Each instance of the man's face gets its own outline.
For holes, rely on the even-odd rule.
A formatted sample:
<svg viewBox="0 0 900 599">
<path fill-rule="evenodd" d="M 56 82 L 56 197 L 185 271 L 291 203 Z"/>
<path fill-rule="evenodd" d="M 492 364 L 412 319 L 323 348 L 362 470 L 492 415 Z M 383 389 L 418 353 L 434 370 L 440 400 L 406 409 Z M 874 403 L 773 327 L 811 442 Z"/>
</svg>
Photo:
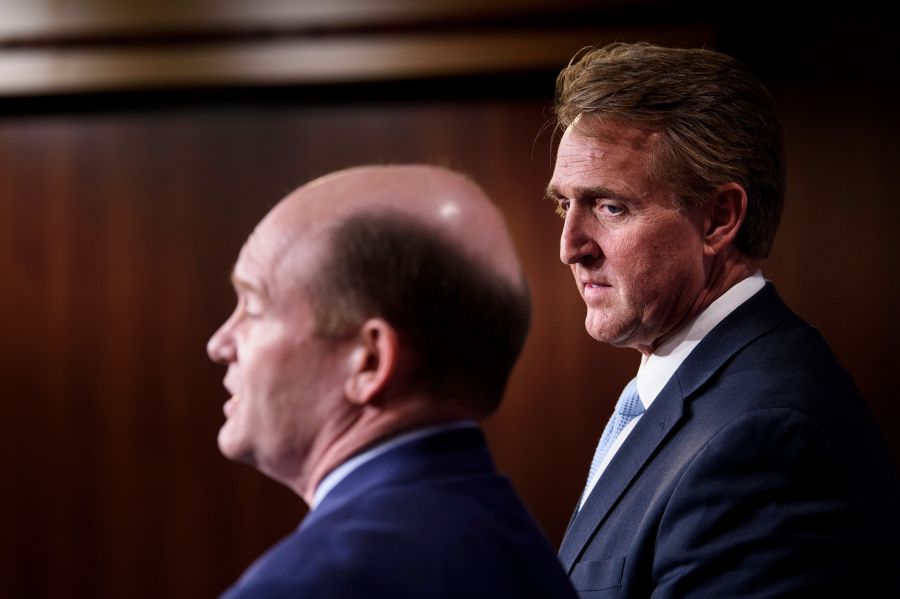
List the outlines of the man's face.
<svg viewBox="0 0 900 599">
<path fill-rule="evenodd" d="M 234 267 L 233 280 L 237 295 L 237 305 L 234 312 L 208 342 L 210 358 L 229 367 L 223 384 L 233 396 L 224 406 L 226 420 L 218 435 L 219 448 L 226 457 L 251 464 L 273 478 L 289 483 L 309 467 L 308 459 L 322 430 L 333 423 L 342 408 L 342 348 L 342 344 L 316 335 L 310 306 L 304 284 L 318 262 L 315 242 L 300 240 L 291 243 L 278 227 L 264 221 L 246 242 Z"/>
<path fill-rule="evenodd" d="M 647 177 L 646 164 L 656 140 L 653 135 L 628 126 L 578 122 L 568 128 L 560 142 L 556 165 L 548 191 L 564 221 L 560 242 L 560 259 L 570 266 L 577 286 L 587 307 L 585 325 L 589 334 L 599 341 L 649 352 L 689 315 L 705 284 L 701 230 L 702 218 L 697 211 L 682 211 L 676 208 L 670 191 Z"/>
</svg>

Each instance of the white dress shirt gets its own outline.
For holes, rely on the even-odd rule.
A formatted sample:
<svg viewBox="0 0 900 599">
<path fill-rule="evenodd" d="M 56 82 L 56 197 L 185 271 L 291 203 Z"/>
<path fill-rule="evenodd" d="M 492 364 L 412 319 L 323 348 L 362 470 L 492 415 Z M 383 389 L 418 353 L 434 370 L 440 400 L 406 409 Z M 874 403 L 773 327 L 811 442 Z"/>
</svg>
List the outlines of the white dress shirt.
<svg viewBox="0 0 900 599">
<path fill-rule="evenodd" d="M 642 354 L 641 363 L 637 375 L 637 388 L 642 403 L 647 410 L 674 373 L 691 352 L 707 334 L 733 311 L 765 286 L 765 280 L 760 271 L 734 285 L 712 303 L 689 323 L 662 344 L 650 356 Z M 612 459 L 642 416 L 633 417 L 614 441 L 582 496 L 580 508 Z"/>
</svg>

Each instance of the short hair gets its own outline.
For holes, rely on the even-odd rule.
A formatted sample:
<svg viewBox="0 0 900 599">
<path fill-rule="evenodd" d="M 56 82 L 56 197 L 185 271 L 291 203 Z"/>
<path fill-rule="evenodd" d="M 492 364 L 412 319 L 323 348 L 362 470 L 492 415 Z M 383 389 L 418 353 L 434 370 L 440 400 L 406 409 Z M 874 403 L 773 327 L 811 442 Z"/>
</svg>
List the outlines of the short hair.
<svg viewBox="0 0 900 599">
<path fill-rule="evenodd" d="M 726 55 L 706 49 L 671 49 L 644 43 L 631 44 L 615 43 L 578 53 L 557 78 L 555 111 L 559 125 L 567 127 L 581 115 L 616 121 L 660 135 L 646 168 L 650 178 L 669 187 L 675 195 L 675 203 L 681 208 L 698 206 L 715 187 L 734 181 L 744 187 L 748 196 L 747 215 L 735 241 L 737 248 L 751 257 L 764 258 L 771 250 L 783 207 L 785 186 L 784 133 L 772 96 L 745 65 Z"/>
<path fill-rule="evenodd" d="M 325 256 L 312 282 L 311 301 L 317 332 L 324 337 L 340 337 L 352 332 L 368 318 L 381 317 L 395 327 L 402 341 L 411 348 L 416 361 L 413 384 L 449 392 L 475 409 L 478 416 L 486 416 L 499 406 L 508 377 L 525 341 L 530 323 L 530 295 L 523 275 L 519 285 L 513 285 L 472 258 L 438 232 L 402 214 L 381 211 L 354 215 L 337 224 L 329 233 Z"/>
</svg>

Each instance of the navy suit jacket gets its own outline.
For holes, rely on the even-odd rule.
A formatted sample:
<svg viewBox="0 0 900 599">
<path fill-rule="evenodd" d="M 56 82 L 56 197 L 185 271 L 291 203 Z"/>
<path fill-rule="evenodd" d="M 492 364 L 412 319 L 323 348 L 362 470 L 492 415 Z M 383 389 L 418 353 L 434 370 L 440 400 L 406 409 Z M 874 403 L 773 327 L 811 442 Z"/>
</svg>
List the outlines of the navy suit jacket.
<svg viewBox="0 0 900 599">
<path fill-rule="evenodd" d="M 571 521 L 560 550 L 560 558 L 580 596 L 586 598 L 629 597 L 899 597 L 898 473 L 880 434 L 848 374 L 839 365 L 819 333 L 791 312 L 769 283 L 711 331 L 681 365 L 626 439 L 581 509 Z"/>
<path fill-rule="evenodd" d="M 362 465 L 337 484 L 291 535 L 269 550 L 222 597 L 226 599 L 267 598 L 486 598 L 576 598 L 555 553 L 515 493 L 509 481 L 496 473 L 481 430 L 472 428 L 444 432 L 398 446 Z"/>
</svg>

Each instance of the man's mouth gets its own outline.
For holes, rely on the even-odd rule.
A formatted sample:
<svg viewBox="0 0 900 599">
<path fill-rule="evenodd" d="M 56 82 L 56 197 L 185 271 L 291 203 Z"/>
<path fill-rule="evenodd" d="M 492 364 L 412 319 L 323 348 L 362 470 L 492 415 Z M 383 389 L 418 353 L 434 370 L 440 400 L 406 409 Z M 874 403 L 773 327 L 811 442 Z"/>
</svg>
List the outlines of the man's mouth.
<svg viewBox="0 0 900 599">
<path fill-rule="evenodd" d="M 224 403 L 223 407 L 223 411 L 226 418 L 230 418 L 234 413 L 240 398 L 236 395 L 234 395 Z"/>
<path fill-rule="evenodd" d="M 603 289 L 608 289 L 612 287 L 612 286 L 606 283 L 599 281 L 582 281 L 583 288 L 587 291 L 588 290 Z"/>
</svg>

